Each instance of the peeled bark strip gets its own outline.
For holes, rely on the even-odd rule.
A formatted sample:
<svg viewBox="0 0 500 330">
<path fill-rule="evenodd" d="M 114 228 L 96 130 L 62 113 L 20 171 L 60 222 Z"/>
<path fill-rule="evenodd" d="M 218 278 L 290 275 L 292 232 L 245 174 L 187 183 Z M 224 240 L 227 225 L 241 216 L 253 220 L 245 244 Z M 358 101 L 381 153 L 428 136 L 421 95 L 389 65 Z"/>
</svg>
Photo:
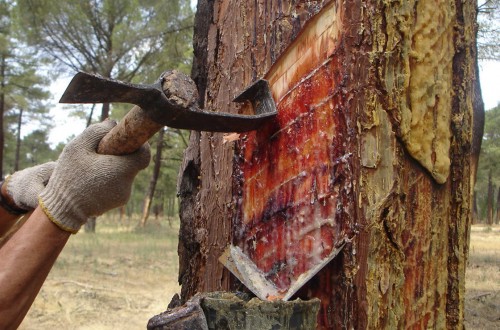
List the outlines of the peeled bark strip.
<svg viewBox="0 0 500 330">
<path fill-rule="evenodd" d="M 470 154 L 474 149 L 473 126 L 477 136 L 482 108 L 476 88 L 477 78 L 475 51 L 475 3 L 456 1 L 298 1 L 281 0 L 257 1 L 200 0 L 196 25 L 194 77 L 206 108 L 213 111 L 238 112 L 231 99 L 253 81 L 266 75 L 270 79 L 279 109 L 278 119 L 255 132 L 240 135 L 239 142 L 224 140 L 222 134 L 193 133 L 181 176 L 181 279 L 184 300 L 196 292 L 234 289 L 239 285 L 217 261 L 228 243 L 242 246 L 278 285 L 288 285 L 289 275 L 308 267 L 309 258 L 323 253 L 345 236 L 353 239 L 334 260 L 311 280 L 297 295 L 304 299 L 317 297 L 322 301 L 317 323 L 321 329 L 346 328 L 367 329 L 390 328 L 463 328 L 464 278 L 472 204 L 472 176 L 475 166 Z M 313 25 L 311 18 L 322 10 L 331 12 L 318 26 L 319 30 L 334 32 L 325 42 L 311 44 L 304 29 Z M 303 46 L 294 53 L 290 45 L 304 38 Z M 293 54 L 285 63 L 280 56 L 284 54 Z"/>
</svg>

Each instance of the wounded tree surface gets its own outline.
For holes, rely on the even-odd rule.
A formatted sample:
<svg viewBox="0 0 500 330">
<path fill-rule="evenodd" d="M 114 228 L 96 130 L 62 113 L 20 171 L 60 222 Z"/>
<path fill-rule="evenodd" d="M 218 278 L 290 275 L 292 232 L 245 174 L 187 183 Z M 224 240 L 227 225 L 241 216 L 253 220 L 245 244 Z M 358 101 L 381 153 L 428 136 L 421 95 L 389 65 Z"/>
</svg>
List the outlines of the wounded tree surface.
<svg viewBox="0 0 500 330">
<path fill-rule="evenodd" d="M 318 27 L 333 23 L 335 39 L 321 56 L 307 57 L 297 75 L 283 75 L 282 89 L 272 88 L 280 111 L 277 120 L 257 131 L 241 135 L 237 142 L 225 141 L 222 134 L 192 132 L 179 180 L 179 191 L 181 198 L 180 279 L 184 301 L 197 292 L 236 289 L 239 283 L 216 261 L 228 243 L 240 245 L 272 276 L 275 272 L 281 284 L 287 281 L 282 261 L 293 264 L 287 254 L 285 228 L 318 222 L 326 230 L 311 239 L 303 258 L 346 236 L 353 241 L 296 295 L 304 299 L 318 297 L 322 303 L 318 320 L 320 328 L 393 328 L 410 327 L 461 328 L 463 320 L 464 276 L 471 216 L 472 176 L 475 167 L 474 144 L 480 134 L 480 121 L 473 115 L 482 111 L 478 90 L 475 54 L 475 3 L 456 1 L 435 2 L 430 0 L 397 2 L 360 1 L 215 1 L 199 0 L 196 20 L 194 78 L 200 91 L 202 106 L 213 111 L 238 112 L 231 100 L 247 85 L 266 74 L 271 78 L 281 55 L 293 52 L 289 46 L 306 34 L 317 14 L 330 10 Z M 275 255 L 265 257 L 266 243 L 280 246 Z M 305 42 L 298 54 L 315 53 L 314 46 Z M 275 232 L 260 229 L 261 224 L 274 224 Z"/>
</svg>

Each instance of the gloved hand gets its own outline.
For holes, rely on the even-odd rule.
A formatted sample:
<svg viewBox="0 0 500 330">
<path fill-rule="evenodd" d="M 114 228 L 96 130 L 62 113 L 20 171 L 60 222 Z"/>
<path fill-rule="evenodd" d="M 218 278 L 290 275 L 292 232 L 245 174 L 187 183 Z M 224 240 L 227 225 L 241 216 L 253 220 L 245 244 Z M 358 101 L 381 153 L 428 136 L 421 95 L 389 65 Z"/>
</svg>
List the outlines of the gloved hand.
<svg viewBox="0 0 500 330">
<path fill-rule="evenodd" d="M 125 204 L 129 198 L 133 180 L 138 172 L 149 164 L 150 158 L 149 144 L 143 145 L 139 150 L 132 154 L 123 156 L 101 155 L 96 152 L 100 140 L 117 124 L 113 121 L 108 120 L 88 127 L 84 132 L 73 140 L 63 149 L 48 185 L 39 196 L 39 204 L 49 219 L 62 229 L 75 234 L 86 221 L 88 217 L 100 215 L 109 210 Z"/>
<path fill-rule="evenodd" d="M 38 206 L 38 195 L 46 186 L 56 164 L 55 162 L 49 162 L 36 166 L 32 167 L 16 172 L 8 177 L 7 178 L 4 183 L 7 192 L 9 196 L 14 202 L 17 207 L 28 212 L 34 209 Z"/>
</svg>

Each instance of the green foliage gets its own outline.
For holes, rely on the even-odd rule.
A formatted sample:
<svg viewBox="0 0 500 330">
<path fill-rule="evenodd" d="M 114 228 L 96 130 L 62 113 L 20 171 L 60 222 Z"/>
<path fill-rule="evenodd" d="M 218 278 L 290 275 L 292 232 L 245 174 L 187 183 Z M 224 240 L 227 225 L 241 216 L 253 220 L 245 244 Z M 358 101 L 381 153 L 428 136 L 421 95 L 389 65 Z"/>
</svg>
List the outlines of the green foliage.
<svg viewBox="0 0 500 330">
<path fill-rule="evenodd" d="M 17 11 L 24 21 L 32 24 L 24 24 L 24 29 L 29 36 L 32 43 L 37 45 L 57 61 L 60 68 L 65 66 L 73 71 L 82 70 L 125 81 L 132 81 L 137 75 L 146 77 L 153 75 L 155 79 L 163 69 L 190 65 L 190 56 L 187 56 L 190 50 L 193 14 L 187 0 L 171 0 L 167 1 L 157 0 L 145 1 L 131 0 L 127 1 L 119 0 L 68 0 L 64 1 L 54 0 L 18 0 Z"/>
<path fill-rule="evenodd" d="M 477 42 L 478 46 L 478 58 L 481 60 L 493 60 L 497 61 L 500 60 L 500 45 L 499 41 L 500 35 L 500 0 L 482 0 L 478 2 L 478 15 L 477 19 L 478 25 L 478 38 Z"/>
<path fill-rule="evenodd" d="M 47 72 L 41 72 L 40 67 L 43 63 L 36 48 L 27 46 L 23 35 L 18 29 L 16 18 L 12 13 L 13 3 L 10 1 L 0 0 L 0 107 L 2 122 L 0 135 L 5 138 L 2 142 L 3 149 L 0 153 L 2 168 L 2 176 L 4 167 L 12 169 L 14 165 L 12 158 L 5 156 L 13 153 L 17 145 L 17 135 L 21 135 L 21 129 L 27 123 L 42 130 L 48 131 L 50 127 L 50 118 L 48 114 L 48 105 L 47 100 L 51 94 L 46 90 L 49 81 Z"/>
<path fill-rule="evenodd" d="M 62 148 L 62 143 L 54 151 L 46 144 L 49 126 L 44 120 L 47 108 L 34 100 L 39 98 L 22 99 L 21 95 L 46 95 L 42 87 L 48 85 L 47 81 L 28 81 L 27 78 L 40 79 L 35 75 L 41 66 L 47 69 L 43 76 L 49 77 L 49 71 L 54 74 L 71 73 L 81 70 L 124 81 L 139 83 L 153 83 L 164 70 L 178 69 L 186 73 L 190 71 L 192 59 L 192 39 L 194 15 L 189 0 L 152 0 L 148 1 L 130 0 L 22 0 L 14 1 L 0 0 L 0 6 L 7 7 L 13 15 L 8 21 L 18 35 L 30 45 L 23 44 L 22 48 L 25 60 L 38 59 L 38 66 L 24 66 L 23 73 L 31 68 L 22 85 L 31 85 L 31 90 L 25 90 L 13 99 L 16 103 L 10 107 L 8 119 L 11 128 L 6 136 L 6 169 L 12 170 L 15 157 L 16 135 L 16 125 L 20 108 L 26 106 L 22 121 L 32 123 L 35 119 L 40 121 L 40 128 L 23 137 L 19 162 L 21 168 L 57 158 Z M 168 129 L 165 136 L 162 166 L 153 205 L 161 207 L 169 200 L 175 199 L 177 174 L 189 132 Z M 142 203 L 153 169 L 152 165 L 137 176 L 127 210 L 129 214 L 142 212 Z M 130 105 L 112 104 L 111 117 L 120 120 L 129 109 Z M 87 121 L 90 107 L 73 105 L 73 114 Z M 4 29 L 3 9 L 0 7 L 0 50 L 5 48 L 1 33 Z M 39 116 L 28 110 L 28 104 L 32 110 L 37 108 Z M 156 136 L 151 139 L 154 155 Z M 100 111 L 102 105 L 96 105 L 95 112 Z M 20 63 L 10 69 L 21 68 Z M 40 53 L 27 52 L 36 49 Z M 20 52 L 15 58 L 22 59 Z M 48 63 L 39 61 L 49 59 Z"/>
<path fill-rule="evenodd" d="M 488 198 L 488 181 L 489 173 L 491 170 L 493 186 L 497 188 L 500 187 L 500 104 L 494 108 L 485 112 L 485 123 L 483 139 L 482 143 L 477 176 L 477 180 L 475 188 L 477 200 L 481 218 L 484 219 L 486 216 Z M 496 200 L 496 193 L 493 198 Z"/>
</svg>

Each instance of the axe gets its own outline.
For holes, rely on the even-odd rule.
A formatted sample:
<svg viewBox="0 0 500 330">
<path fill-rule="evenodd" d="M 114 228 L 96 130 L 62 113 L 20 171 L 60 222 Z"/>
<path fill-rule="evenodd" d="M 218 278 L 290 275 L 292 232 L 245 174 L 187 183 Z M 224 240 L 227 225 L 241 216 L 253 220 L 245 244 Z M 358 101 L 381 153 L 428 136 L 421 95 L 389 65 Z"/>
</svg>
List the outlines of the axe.
<svg viewBox="0 0 500 330">
<path fill-rule="evenodd" d="M 242 103 L 251 105 L 255 114 L 251 115 L 232 114 L 202 110 L 198 106 L 198 93 L 195 83 L 186 75 L 176 70 L 164 72 L 154 84 L 131 84 L 93 74 L 78 72 L 73 78 L 61 98 L 59 103 L 130 103 L 135 105 L 115 127 L 102 139 L 97 150 L 101 154 L 121 155 L 131 153 L 135 151 L 165 125 L 173 128 L 217 132 L 244 132 L 254 130 L 258 128 L 277 114 L 276 106 L 267 81 L 262 79 L 256 81 L 235 98 L 234 102 Z"/>
</svg>

